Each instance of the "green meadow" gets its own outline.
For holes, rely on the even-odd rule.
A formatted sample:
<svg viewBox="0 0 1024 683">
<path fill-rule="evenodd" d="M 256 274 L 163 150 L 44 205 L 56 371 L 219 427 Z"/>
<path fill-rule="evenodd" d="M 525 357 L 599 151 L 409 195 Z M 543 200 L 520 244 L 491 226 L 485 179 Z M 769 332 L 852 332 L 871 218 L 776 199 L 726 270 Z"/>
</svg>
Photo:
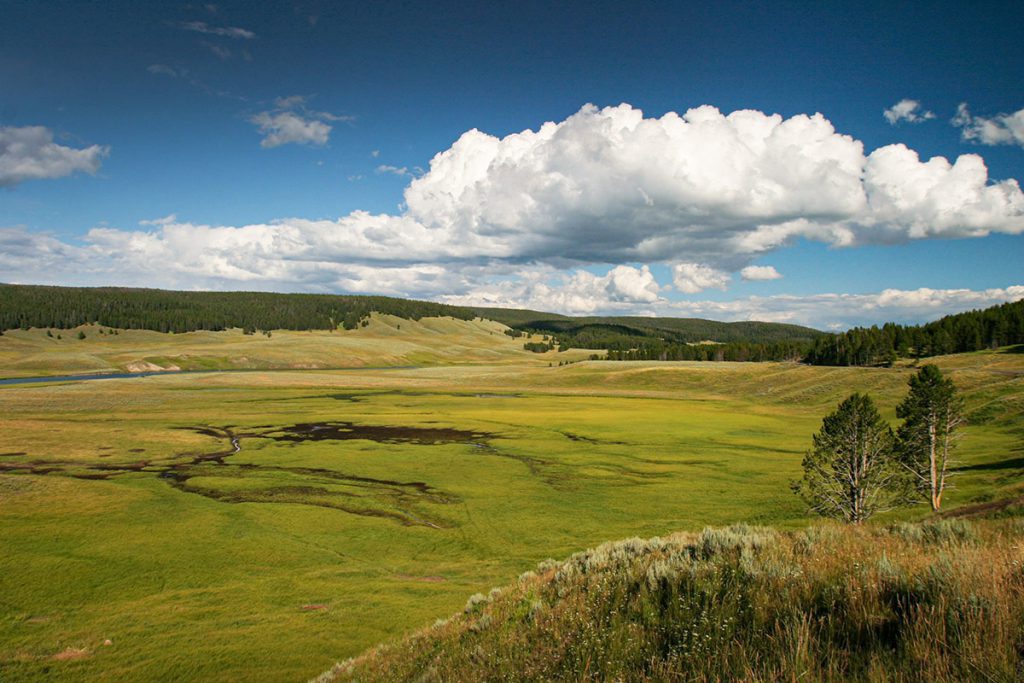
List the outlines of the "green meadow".
<svg viewBox="0 0 1024 683">
<path fill-rule="evenodd" d="M 393 639 L 460 609 L 469 595 L 509 582 L 547 557 L 560 558 L 611 539 L 661 535 L 742 521 L 792 530 L 812 522 L 788 487 L 823 416 L 852 391 L 868 391 L 891 421 L 913 369 L 824 368 L 787 364 L 573 362 L 590 354 L 529 354 L 492 323 L 425 319 L 417 323 L 376 317 L 369 327 L 349 332 L 277 333 L 254 337 L 235 332 L 164 335 L 148 332 L 61 332 L 61 341 L 33 329 L 0 336 L 0 377 L 120 370 L 141 362 L 160 367 L 248 370 L 0 387 L 0 680 L 305 680 L 381 641 Z M 1024 355 L 1003 350 L 938 358 L 965 396 L 970 419 L 960 451 L 961 468 L 947 506 L 989 502 L 1024 495 Z M 918 519 L 927 515 L 922 505 L 885 519 Z"/>
</svg>

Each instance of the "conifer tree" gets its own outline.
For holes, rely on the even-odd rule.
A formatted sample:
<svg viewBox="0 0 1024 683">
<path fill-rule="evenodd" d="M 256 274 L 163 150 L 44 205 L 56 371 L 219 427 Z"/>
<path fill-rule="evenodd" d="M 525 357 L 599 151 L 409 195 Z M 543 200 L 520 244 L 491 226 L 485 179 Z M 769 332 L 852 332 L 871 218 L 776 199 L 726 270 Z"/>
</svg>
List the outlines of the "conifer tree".
<svg viewBox="0 0 1024 683">
<path fill-rule="evenodd" d="M 907 502 L 909 483 L 906 471 L 900 465 L 892 430 L 881 417 L 869 396 L 855 393 L 840 404 L 834 412 L 824 418 L 821 430 L 813 438 L 813 448 L 806 453 L 803 462 L 804 476 L 793 483 L 791 488 L 818 514 L 858 525 L 875 513 L 882 512 Z"/>
<path fill-rule="evenodd" d="M 951 379 L 944 378 L 937 365 L 927 364 L 909 380 L 910 391 L 904 400 L 897 408 L 897 416 L 905 421 L 898 430 L 898 445 L 905 467 L 914 474 L 920 492 L 929 497 L 932 509 L 938 511 L 941 507 L 941 499 L 946 488 L 954 450 L 959 436 L 956 432 L 963 421 L 963 401 L 957 394 L 955 386 Z"/>
</svg>

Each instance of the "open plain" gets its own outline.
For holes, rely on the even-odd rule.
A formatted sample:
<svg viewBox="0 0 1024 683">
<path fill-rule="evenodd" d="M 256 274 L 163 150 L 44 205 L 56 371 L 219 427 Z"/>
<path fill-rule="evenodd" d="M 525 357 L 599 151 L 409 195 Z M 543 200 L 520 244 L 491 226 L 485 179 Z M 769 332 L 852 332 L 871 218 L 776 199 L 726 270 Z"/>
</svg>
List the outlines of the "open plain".
<svg viewBox="0 0 1024 683">
<path fill-rule="evenodd" d="M 239 331 L 169 335 L 128 332 L 76 341 L 84 356 L 105 358 L 107 372 L 148 357 L 178 366 L 214 347 L 259 360 L 261 343 L 306 350 L 325 366 L 357 365 L 338 349 L 363 345 L 362 369 L 263 369 L 0 386 L 0 679 L 13 681 L 53 677 L 63 680 L 296 680 L 314 676 L 339 660 L 458 610 L 469 595 L 509 581 L 547 557 L 561 558 L 609 539 L 664 534 L 742 521 L 793 529 L 811 521 L 788 487 L 823 416 L 850 391 L 870 392 L 890 422 L 913 368 L 827 368 L 788 363 L 714 363 L 560 362 L 587 356 L 582 352 L 530 354 L 492 323 L 433 320 L 393 325 L 376 317 L 369 327 L 350 332 L 277 333 L 269 340 L 243 338 Z M 1024 461 L 1024 355 L 1005 349 L 937 358 L 967 400 L 968 421 L 949 507 L 1019 499 Z M 49 375 L 84 369 L 72 362 L 49 366 L 23 349 L 51 343 L 40 329 L 0 336 L 5 365 Z M 412 355 L 433 328 L 433 349 L 460 346 L 463 360 Z M 132 334 L 150 338 L 149 347 L 131 352 Z M 927 516 L 920 506 L 898 513 L 900 520 Z"/>
</svg>

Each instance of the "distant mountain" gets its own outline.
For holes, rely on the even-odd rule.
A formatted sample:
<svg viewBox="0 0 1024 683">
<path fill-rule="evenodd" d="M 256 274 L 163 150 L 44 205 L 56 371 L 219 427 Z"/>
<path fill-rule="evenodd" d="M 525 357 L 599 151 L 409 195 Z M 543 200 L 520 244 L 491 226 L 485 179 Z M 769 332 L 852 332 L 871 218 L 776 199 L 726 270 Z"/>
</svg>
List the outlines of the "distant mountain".
<svg viewBox="0 0 1024 683">
<path fill-rule="evenodd" d="M 615 350 L 628 350 L 642 344 L 656 342 L 667 344 L 697 344 L 704 342 L 723 344 L 741 343 L 750 344 L 785 344 L 808 345 L 824 333 L 814 329 L 797 325 L 751 321 L 728 323 L 696 318 L 677 318 L 610 316 L 573 317 L 527 310 L 476 307 L 471 309 L 478 315 L 503 323 L 516 330 L 555 336 L 563 345 L 575 348 L 589 348 Z"/>
</svg>

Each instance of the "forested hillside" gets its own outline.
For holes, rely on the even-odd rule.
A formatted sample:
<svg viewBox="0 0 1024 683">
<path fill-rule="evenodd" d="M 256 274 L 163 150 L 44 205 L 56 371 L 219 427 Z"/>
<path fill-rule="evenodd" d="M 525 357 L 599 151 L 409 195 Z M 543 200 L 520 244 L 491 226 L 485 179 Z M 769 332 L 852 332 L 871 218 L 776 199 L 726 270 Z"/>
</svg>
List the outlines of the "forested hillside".
<svg viewBox="0 0 1024 683">
<path fill-rule="evenodd" d="M 520 332 L 549 335 L 557 339 L 561 348 L 588 348 L 630 353 L 638 359 L 657 359 L 666 354 L 671 360 L 695 358 L 675 358 L 681 351 L 671 351 L 671 347 L 695 345 L 707 341 L 715 342 L 715 346 L 726 344 L 743 344 L 748 348 L 759 345 L 782 345 L 788 354 L 790 349 L 797 349 L 800 356 L 805 352 L 811 342 L 824 333 L 810 328 L 795 325 L 754 321 L 744 321 L 728 323 L 696 318 L 664 318 L 613 316 L 572 317 L 524 310 L 488 308 L 473 308 L 477 314 L 503 323 Z"/>
<path fill-rule="evenodd" d="M 469 309 L 436 303 L 377 296 L 289 294 L 258 292 L 191 292 L 111 287 L 91 288 L 74 288 L 22 285 L 0 285 L 0 330 L 35 327 L 65 329 L 88 323 L 94 323 L 120 329 L 141 329 L 165 332 L 181 332 L 241 328 L 248 331 L 281 329 L 298 330 L 354 328 L 373 311 L 412 320 L 433 316 L 448 316 L 465 320 L 473 319 L 477 315 Z"/>
<path fill-rule="evenodd" d="M 832 334 L 794 325 L 750 321 L 727 323 L 698 319 L 617 317 L 569 317 L 531 311 L 476 308 L 474 312 L 502 322 L 520 332 L 550 335 L 560 348 L 606 349 L 608 360 L 637 360 L 762 361 L 799 360 L 815 365 L 865 366 L 890 365 L 899 358 L 920 358 L 1024 343 L 1024 300 L 995 306 L 982 310 L 950 315 L 925 325 L 907 326 L 890 323 L 868 328 L 858 327 L 843 333 Z"/>
<path fill-rule="evenodd" d="M 1024 343 L 1024 300 L 948 316 L 927 324 L 916 326 L 904 326 L 893 323 L 867 328 L 854 328 L 844 333 L 822 336 L 816 340 L 807 357 L 807 362 L 818 365 L 872 365 L 889 364 L 899 357 L 918 358 L 979 350 Z"/>
</svg>

